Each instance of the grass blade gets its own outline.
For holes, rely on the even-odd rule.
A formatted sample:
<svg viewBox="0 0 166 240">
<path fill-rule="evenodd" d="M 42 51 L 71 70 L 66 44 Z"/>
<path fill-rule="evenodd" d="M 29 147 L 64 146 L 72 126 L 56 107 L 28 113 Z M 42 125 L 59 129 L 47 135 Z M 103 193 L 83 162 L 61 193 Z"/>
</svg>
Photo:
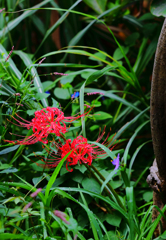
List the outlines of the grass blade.
<svg viewBox="0 0 166 240">
<path fill-rule="evenodd" d="M 63 164 L 72 151 L 71 149 L 71 151 L 67 153 L 65 157 L 60 161 L 53 173 L 47 185 L 45 193 L 45 198 L 48 199 L 49 192 L 52 186 L 55 181 L 58 174 Z"/>
<path fill-rule="evenodd" d="M 132 104 L 126 100 L 117 96 L 116 95 L 111 92 L 113 91 L 107 91 L 91 88 L 86 88 L 85 91 L 86 93 L 95 92 L 99 92 L 103 94 L 104 94 L 104 96 L 108 97 L 117 101 L 121 102 L 125 105 L 137 111 L 137 112 L 141 112 L 141 110 L 136 107 Z"/>
<path fill-rule="evenodd" d="M 6 27 L 3 28 L 0 32 L 0 38 L 1 38 L 6 34 L 17 26 L 21 21 L 35 13 L 38 9 L 39 8 L 44 5 L 50 2 L 52 0 L 47 0 L 43 1 L 40 3 L 36 5 L 32 8 L 29 10 L 27 10 L 21 15 L 15 19 L 9 22 Z M 34 7 L 34 11 L 33 9 Z"/>
<path fill-rule="evenodd" d="M 130 179 L 131 175 L 131 170 L 136 157 L 138 153 L 144 145 L 152 141 L 153 140 L 150 140 L 146 142 L 139 146 L 134 153 L 131 159 L 129 166 L 128 178 Z"/>
<path fill-rule="evenodd" d="M 124 164 L 126 167 L 127 163 L 127 158 L 130 147 L 136 136 L 141 129 L 148 123 L 149 123 L 149 120 L 147 120 L 147 121 L 140 125 L 135 131 L 135 132 L 130 139 L 126 147 L 123 157 Z"/>
<path fill-rule="evenodd" d="M 15 64 L 11 58 L 8 59 L 9 64 L 8 68 L 16 75 L 18 79 L 21 79 L 22 74 L 21 73 L 18 69 Z M 2 53 L 3 55 L 3 59 L 5 60 L 7 58 L 8 54 L 5 48 L 0 44 L 0 53 L 2 57 Z"/>
<path fill-rule="evenodd" d="M 34 55 L 35 56 L 41 47 L 48 37 L 49 36 L 51 35 L 53 31 L 55 31 L 58 27 L 67 17 L 69 13 L 69 11 L 71 10 L 81 2 L 83 0 L 79 0 L 73 4 L 69 9 L 69 10 L 65 10 L 67 11 L 57 20 L 59 21 L 55 21 L 57 22 L 48 30 L 47 31 L 41 43 L 37 49 Z M 51 8 L 53 9 L 51 10 L 62 10 L 57 8 L 58 9 Z"/>
<path fill-rule="evenodd" d="M 97 229 L 98 229 L 98 233 L 100 231 L 101 233 L 101 229 L 99 229 L 101 228 L 95 228 L 99 226 L 94 225 L 93 221 L 91 221 L 91 215 L 90 217 L 89 212 L 87 212 L 88 218 L 89 218 L 90 224 L 92 228 L 94 239 L 99 240 L 97 232 Z M 80 192 L 81 197 L 84 204 L 88 209 L 88 207 L 87 203 L 82 192 Z"/>
<path fill-rule="evenodd" d="M 40 210 L 41 218 L 45 220 L 45 215 L 44 206 L 43 202 L 40 202 Z M 41 224 L 43 228 L 43 236 L 44 240 L 48 235 L 47 234 L 47 229 L 45 225 L 45 222 L 43 221 L 41 221 Z"/>
<path fill-rule="evenodd" d="M 15 51 L 16 55 L 17 53 L 18 55 L 24 62 L 24 63 L 26 66 L 30 71 L 33 77 L 35 87 L 37 88 L 38 93 L 44 93 L 42 84 L 37 72 L 35 68 L 36 67 L 29 67 L 33 64 L 31 60 L 28 55 L 28 54 L 25 53 L 21 51 Z M 43 107 L 47 107 L 48 106 L 48 102 L 47 99 L 42 99 L 41 101 L 43 105 Z"/>
</svg>

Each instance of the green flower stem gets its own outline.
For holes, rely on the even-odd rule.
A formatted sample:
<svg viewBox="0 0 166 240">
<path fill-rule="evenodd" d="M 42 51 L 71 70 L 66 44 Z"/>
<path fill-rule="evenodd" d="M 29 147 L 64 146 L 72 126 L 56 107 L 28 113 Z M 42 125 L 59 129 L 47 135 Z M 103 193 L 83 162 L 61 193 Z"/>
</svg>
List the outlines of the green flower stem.
<svg viewBox="0 0 166 240">
<path fill-rule="evenodd" d="M 107 186 L 115 198 L 121 208 L 126 211 L 126 210 L 121 201 L 119 198 L 118 194 L 116 192 L 108 182 L 107 185 Z M 94 167 L 93 164 L 91 166 L 92 168 L 100 178 L 104 181 L 105 181 L 105 179 L 101 173 L 97 170 L 98 169 Z"/>
</svg>

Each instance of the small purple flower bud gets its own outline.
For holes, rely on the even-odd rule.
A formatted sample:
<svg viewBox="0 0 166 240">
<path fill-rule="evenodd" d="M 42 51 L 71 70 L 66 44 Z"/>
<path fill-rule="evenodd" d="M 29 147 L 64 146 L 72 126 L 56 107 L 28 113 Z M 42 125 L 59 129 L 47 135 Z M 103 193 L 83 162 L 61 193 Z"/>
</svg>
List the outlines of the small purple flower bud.
<svg viewBox="0 0 166 240">
<path fill-rule="evenodd" d="M 30 202 L 23 208 L 23 212 L 26 212 L 29 207 L 34 203 L 32 202 Z"/>
<path fill-rule="evenodd" d="M 15 93 L 15 96 L 21 96 L 21 94 L 19 93 Z"/>
<path fill-rule="evenodd" d="M 5 60 L 7 62 L 11 55 L 14 49 L 14 47 L 13 45 L 11 52 L 10 50 L 9 54 Z"/>
<path fill-rule="evenodd" d="M 6 9 L 4 8 L 2 9 L 0 9 L 0 13 Z"/>
<path fill-rule="evenodd" d="M 18 106 L 23 106 L 23 104 L 18 103 L 14 103 Z"/>
<path fill-rule="evenodd" d="M 61 73 L 55 72 L 52 74 L 56 75 L 67 76 L 68 74 Z"/>
<path fill-rule="evenodd" d="M 83 105 L 87 107 L 87 108 L 91 108 L 91 106 L 86 104 Z"/>
<path fill-rule="evenodd" d="M 65 214 L 67 213 L 62 212 L 58 210 L 56 210 L 52 213 L 54 213 L 54 215 L 58 217 L 67 224 L 69 224 L 71 223 L 66 220 L 67 215 Z"/>
<path fill-rule="evenodd" d="M 75 235 L 73 240 L 77 240 L 77 236 L 79 236 L 77 234 Z"/>
<path fill-rule="evenodd" d="M 47 58 L 45 57 L 39 61 L 39 65 Z"/>
<path fill-rule="evenodd" d="M 38 193 L 42 191 L 42 188 L 37 189 L 34 193 L 33 193 L 29 196 L 33 197 L 35 197 L 39 194 Z"/>
</svg>

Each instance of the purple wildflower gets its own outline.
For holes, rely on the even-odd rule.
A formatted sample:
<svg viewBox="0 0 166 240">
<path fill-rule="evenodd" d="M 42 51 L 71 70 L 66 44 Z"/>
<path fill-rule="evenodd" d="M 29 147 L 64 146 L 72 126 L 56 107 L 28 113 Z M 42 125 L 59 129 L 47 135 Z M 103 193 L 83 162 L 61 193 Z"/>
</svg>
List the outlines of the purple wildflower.
<svg viewBox="0 0 166 240">
<path fill-rule="evenodd" d="M 39 194 L 38 193 L 42 191 L 42 188 L 37 189 L 34 193 L 33 193 L 29 196 L 33 197 L 35 197 Z"/>
<path fill-rule="evenodd" d="M 75 93 L 71 95 L 71 98 L 72 100 L 78 97 L 79 97 L 79 92 L 77 91 L 78 92 L 73 92 Z"/>
<path fill-rule="evenodd" d="M 77 236 L 79 235 L 76 234 L 73 239 L 73 240 L 77 240 Z"/>
<path fill-rule="evenodd" d="M 68 74 L 61 73 L 55 72 L 52 74 L 56 75 L 67 76 Z"/>
<path fill-rule="evenodd" d="M 52 213 L 54 213 L 54 215 L 58 217 L 67 224 L 69 224 L 71 223 L 66 220 L 67 215 L 65 214 L 67 213 L 62 212 L 58 210 L 56 210 Z"/>
<path fill-rule="evenodd" d="M 18 106 L 23 106 L 23 104 L 18 103 L 14 103 Z"/>
<path fill-rule="evenodd" d="M 9 54 L 5 60 L 7 62 L 11 55 L 14 49 L 14 45 L 12 48 L 12 49 Z"/>
<path fill-rule="evenodd" d="M 30 202 L 23 208 L 23 212 L 26 212 L 29 207 L 34 203 L 32 202 Z"/>
<path fill-rule="evenodd" d="M 112 161 L 112 163 L 115 167 L 114 171 L 115 170 L 118 169 L 120 165 L 120 154 L 118 154 L 116 158 Z"/>
<path fill-rule="evenodd" d="M 86 104 L 83 105 L 87 107 L 87 108 L 91 108 L 91 106 Z"/>
<path fill-rule="evenodd" d="M 19 93 L 15 93 L 15 96 L 21 96 L 21 94 Z"/>
<path fill-rule="evenodd" d="M 75 235 L 73 240 L 77 240 L 77 236 L 79 236 L 77 234 Z"/>
<path fill-rule="evenodd" d="M 6 9 L 4 8 L 2 9 L 0 9 L 0 13 Z"/>
<path fill-rule="evenodd" d="M 87 95 L 94 95 L 99 94 L 100 95 L 104 95 L 104 93 L 98 92 L 89 92 L 91 93 L 87 93 Z"/>
<path fill-rule="evenodd" d="M 45 57 L 39 61 L 39 65 L 47 58 Z"/>
</svg>

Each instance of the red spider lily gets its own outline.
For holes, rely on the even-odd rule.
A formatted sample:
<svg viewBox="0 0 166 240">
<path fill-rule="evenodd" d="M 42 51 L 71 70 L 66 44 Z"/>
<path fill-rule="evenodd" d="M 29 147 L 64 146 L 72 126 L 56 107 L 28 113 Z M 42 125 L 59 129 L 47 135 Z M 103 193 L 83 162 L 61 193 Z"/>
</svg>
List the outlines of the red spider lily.
<svg viewBox="0 0 166 240">
<path fill-rule="evenodd" d="M 67 158 L 66 161 L 67 161 L 66 166 L 67 170 L 71 172 L 74 169 L 69 170 L 67 166 L 77 165 L 78 163 L 82 164 L 82 163 L 90 165 L 92 164 L 92 160 L 98 158 L 102 156 L 103 157 L 107 155 L 104 150 L 94 144 L 89 144 L 87 139 L 82 136 L 78 136 L 77 138 L 72 141 L 71 140 L 71 139 L 66 140 L 65 144 L 62 145 L 60 142 L 60 144 L 56 143 L 57 142 L 52 143 L 52 147 L 56 147 L 57 151 L 56 153 L 50 153 L 50 150 L 45 147 L 44 147 L 49 154 L 54 158 L 50 159 L 47 159 L 47 161 L 40 159 L 46 164 L 37 164 L 40 166 L 46 168 L 52 168 L 56 167 L 63 157 L 65 157 L 67 153 L 73 150 Z M 110 143 L 110 141 L 107 141 L 109 135 L 107 135 L 107 136 L 103 143 L 101 144 L 105 144 L 107 147 Z M 103 132 L 98 138 L 96 142 L 99 142 L 102 138 L 104 134 L 104 130 Z M 109 147 L 110 150 L 112 150 L 114 146 L 113 147 Z"/>
<path fill-rule="evenodd" d="M 14 124 L 20 127 L 26 127 L 27 129 L 31 129 L 33 130 L 33 134 L 31 136 L 27 137 L 22 140 L 18 140 L 14 141 L 4 140 L 7 142 L 22 145 L 28 145 L 33 144 L 39 141 L 45 144 L 49 143 L 48 142 L 47 138 L 49 134 L 53 133 L 57 136 L 62 136 L 60 135 L 66 133 L 67 129 L 66 124 L 64 123 L 69 123 L 75 120 L 88 114 L 91 110 L 87 111 L 80 115 L 76 114 L 75 116 L 65 117 L 63 112 L 59 109 L 54 107 L 48 107 L 41 110 L 36 111 L 35 114 L 35 118 L 33 118 L 31 122 L 24 119 L 17 114 L 16 113 L 17 119 L 13 117 L 19 124 Z"/>
</svg>

